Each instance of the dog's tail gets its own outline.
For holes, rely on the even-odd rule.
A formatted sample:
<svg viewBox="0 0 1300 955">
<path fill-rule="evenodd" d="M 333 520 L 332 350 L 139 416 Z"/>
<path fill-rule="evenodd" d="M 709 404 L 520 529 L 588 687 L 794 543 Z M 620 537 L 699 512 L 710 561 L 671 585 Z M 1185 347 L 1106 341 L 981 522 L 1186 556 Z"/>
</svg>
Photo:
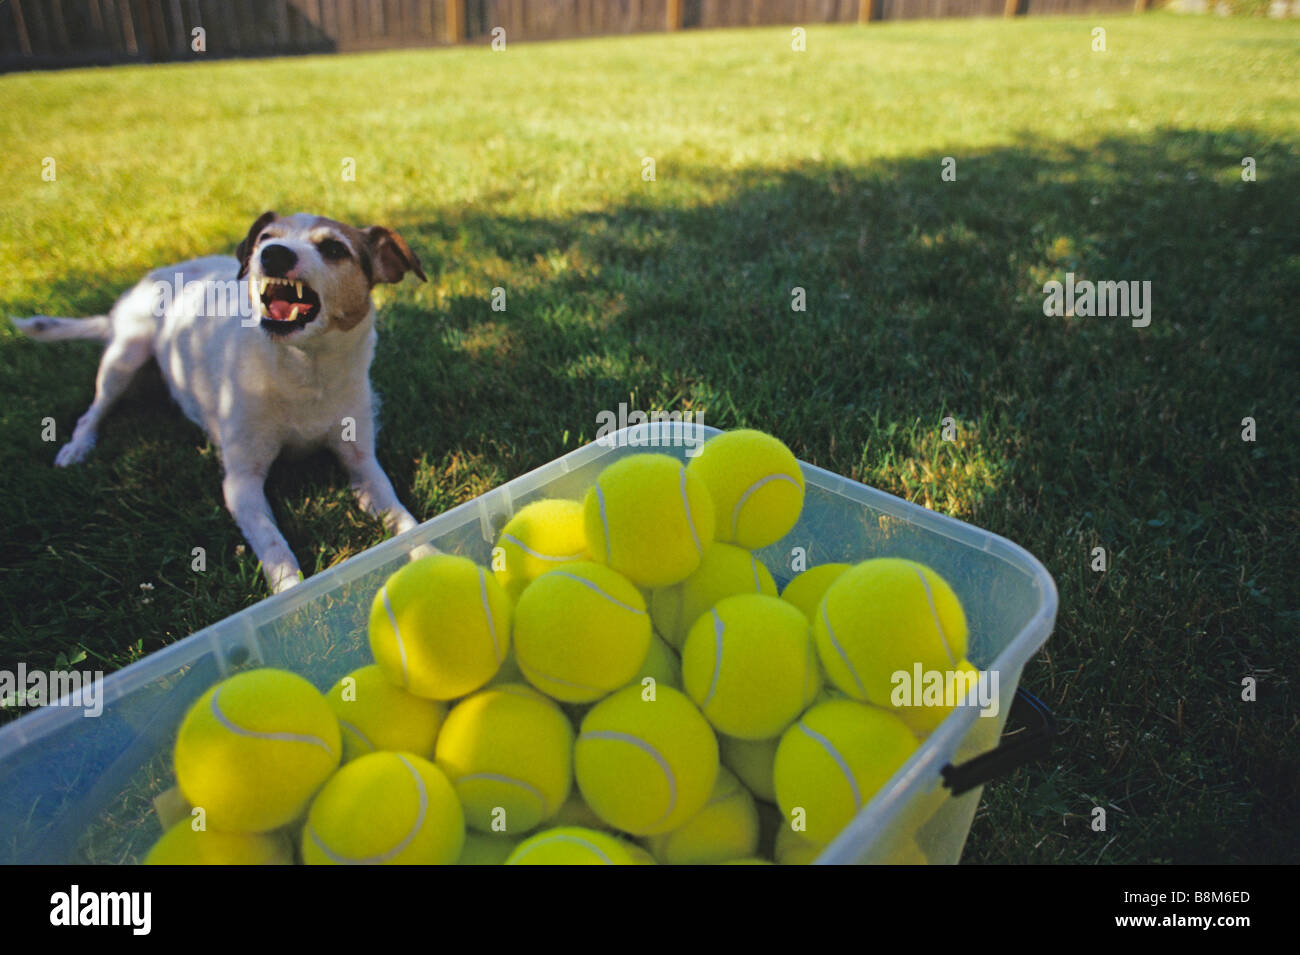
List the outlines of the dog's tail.
<svg viewBox="0 0 1300 955">
<path fill-rule="evenodd" d="M 23 319 L 17 318 L 12 319 L 14 326 L 31 338 L 46 342 L 85 339 L 108 341 L 111 333 L 111 321 L 109 315 L 99 315 L 80 319 L 44 316 L 35 316 Z"/>
</svg>

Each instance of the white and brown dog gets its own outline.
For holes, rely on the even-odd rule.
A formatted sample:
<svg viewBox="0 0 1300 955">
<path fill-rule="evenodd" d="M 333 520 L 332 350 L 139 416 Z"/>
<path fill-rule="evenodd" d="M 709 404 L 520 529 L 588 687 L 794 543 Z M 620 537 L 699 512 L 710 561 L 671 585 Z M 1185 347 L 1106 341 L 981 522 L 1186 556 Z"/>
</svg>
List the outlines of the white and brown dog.
<svg viewBox="0 0 1300 955">
<path fill-rule="evenodd" d="M 263 489 L 268 470 L 281 452 L 328 446 L 342 462 L 361 508 L 381 518 L 389 532 L 399 533 L 416 525 L 374 457 L 376 404 L 368 377 L 377 335 L 371 291 L 377 282 L 398 283 L 409 271 L 426 280 L 417 258 L 398 234 L 381 226 L 359 229 L 307 213 L 281 217 L 270 211 L 258 218 L 238 248 L 237 257 L 211 256 L 156 270 L 120 298 L 106 315 L 80 319 L 40 316 L 13 320 L 16 327 L 37 340 L 98 339 L 108 342 L 97 373 L 95 398 L 54 460 L 60 468 L 83 461 L 94 445 L 101 419 L 149 357 L 155 358 L 168 388 L 186 415 L 205 430 L 222 457 L 224 502 L 259 559 L 270 588 L 278 593 L 301 580 L 300 568 L 276 524 Z"/>
</svg>

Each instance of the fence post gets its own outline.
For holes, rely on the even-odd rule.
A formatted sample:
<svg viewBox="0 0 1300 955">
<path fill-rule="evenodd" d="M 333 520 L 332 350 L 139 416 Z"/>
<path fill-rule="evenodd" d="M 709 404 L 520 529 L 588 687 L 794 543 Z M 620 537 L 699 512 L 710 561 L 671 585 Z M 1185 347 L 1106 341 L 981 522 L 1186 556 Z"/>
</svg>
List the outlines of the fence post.
<svg viewBox="0 0 1300 955">
<path fill-rule="evenodd" d="M 874 15 L 874 8 L 875 0 L 858 0 L 858 22 L 863 23 L 867 23 L 877 18 Z"/>
<path fill-rule="evenodd" d="M 1148 0 L 1135 0 L 1134 13 L 1144 13 L 1148 8 Z"/>
<path fill-rule="evenodd" d="M 683 0 L 667 0 L 666 5 L 666 29 L 669 31 L 676 31 L 682 29 L 684 12 L 683 7 Z"/>
<path fill-rule="evenodd" d="M 445 11 L 447 42 L 451 44 L 459 44 L 465 41 L 465 0 L 445 0 Z"/>
<path fill-rule="evenodd" d="M 1018 15 L 1019 11 L 1019 4 L 1020 0 L 1005 0 L 1004 12 L 1004 16 L 1009 17 L 1014 17 Z"/>
</svg>

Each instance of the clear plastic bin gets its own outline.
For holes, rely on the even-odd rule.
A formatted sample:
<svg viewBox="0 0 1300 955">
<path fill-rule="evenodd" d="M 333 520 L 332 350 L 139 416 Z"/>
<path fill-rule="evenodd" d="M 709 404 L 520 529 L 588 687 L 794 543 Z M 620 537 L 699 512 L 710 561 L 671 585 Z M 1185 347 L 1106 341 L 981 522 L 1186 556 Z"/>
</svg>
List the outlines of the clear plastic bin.
<svg viewBox="0 0 1300 955">
<path fill-rule="evenodd" d="M 87 719 L 79 708 L 54 706 L 35 710 L 0 729 L 0 863 L 128 863 L 140 860 L 161 832 L 152 800 L 174 785 L 170 750 L 186 708 L 210 686 L 237 670 L 262 665 L 291 669 L 325 690 L 351 669 L 371 662 L 366 631 L 370 601 L 382 583 L 420 543 L 487 563 L 499 528 L 519 507 L 541 497 L 581 498 L 601 469 L 621 456 L 651 450 L 687 459 L 688 444 L 720 433 L 714 428 L 667 422 L 635 426 L 585 446 L 460 506 L 108 676 L 102 685 L 103 714 Z M 968 706 L 955 710 L 820 857 L 826 863 L 883 862 L 899 850 L 897 833 L 914 830 L 916 843 L 931 863 L 958 862 L 982 788 L 952 798 L 941 785 L 940 769 L 996 747 L 1024 664 L 1052 632 L 1057 606 L 1057 592 L 1048 571 L 1028 552 L 1008 540 L 807 464 L 801 464 L 808 485 L 803 515 L 790 535 L 759 553 L 781 587 L 791 578 L 791 548 L 806 548 L 808 565 L 899 555 L 929 564 L 950 581 L 963 603 L 971 629 L 971 662 L 1000 673 L 999 716 L 987 719 Z"/>
</svg>

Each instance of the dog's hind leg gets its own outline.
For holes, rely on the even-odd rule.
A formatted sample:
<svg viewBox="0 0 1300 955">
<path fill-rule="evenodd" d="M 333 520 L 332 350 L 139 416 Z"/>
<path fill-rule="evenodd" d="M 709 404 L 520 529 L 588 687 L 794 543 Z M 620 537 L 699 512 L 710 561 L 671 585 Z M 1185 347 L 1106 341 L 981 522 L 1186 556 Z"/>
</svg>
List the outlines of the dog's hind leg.
<svg viewBox="0 0 1300 955">
<path fill-rule="evenodd" d="M 71 438 L 59 451 L 55 460 L 55 466 L 64 467 L 83 461 L 95 445 L 101 418 L 123 393 L 136 373 L 148 360 L 152 353 L 152 339 L 148 336 L 112 338 L 103 354 L 97 374 L 95 399 L 78 421 Z"/>
</svg>

